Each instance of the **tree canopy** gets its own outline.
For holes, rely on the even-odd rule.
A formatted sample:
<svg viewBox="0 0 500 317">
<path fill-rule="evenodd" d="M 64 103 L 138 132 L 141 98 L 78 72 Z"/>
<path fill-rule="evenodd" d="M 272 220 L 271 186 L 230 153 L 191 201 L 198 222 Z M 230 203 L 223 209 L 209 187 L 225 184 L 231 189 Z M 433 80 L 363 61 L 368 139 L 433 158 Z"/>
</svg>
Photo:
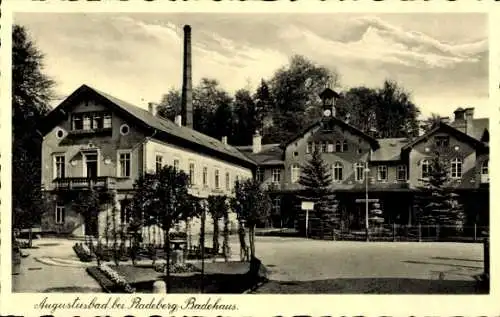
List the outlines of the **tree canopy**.
<svg viewBox="0 0 500 317">
<path fill-rule="evenodd" d="M 50 109 L 50 102 L 54 95 L 53 87 L 55 83 L 44 72 L 43 55 L 38 49 L 25 28 L 14 24 L 12 34 L 12 125 L 13 135 L 12 158 L 13 163 L 12 179 L 13 226 L 30 227 L 39 222 L 45 206 L 42 194 L 40 170 L 41 172 L 41 135 L 37 133 L 37 123 Z"/>
</svg>

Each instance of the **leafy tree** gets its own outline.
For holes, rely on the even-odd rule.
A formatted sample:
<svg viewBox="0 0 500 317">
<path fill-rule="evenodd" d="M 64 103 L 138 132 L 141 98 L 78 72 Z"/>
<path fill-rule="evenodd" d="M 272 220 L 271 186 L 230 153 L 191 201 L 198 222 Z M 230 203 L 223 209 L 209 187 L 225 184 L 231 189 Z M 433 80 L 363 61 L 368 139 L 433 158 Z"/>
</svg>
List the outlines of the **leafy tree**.
<svg viewBox="0 0 500 317">
<path fill-rule="evenodd" d="M 181 94 L 179 90 L 172 87 L 165 95 L 163 95 L 161 100 L 158 106 L 158 115 L 168 119 L 174 121 L 176 115 L 181 115 Z"/>
<path fill-rule="evenodd" d="M 271 95 L 270 89 L 268 83 L 263 79 L 261 79 L 261 82 L 257 88 L 255 93 L 253 97 L 255 108 L 255 121 L 256 125 L 253 130 L 257 130 L 262 131 L 264 142 L 268 133 L 267 129 L 272 123 L 272 119 L 271 117 L 274 106 L 274 101 Z"/>
<path fill-rule="evenodd" d="M 321 102 L 319 95 L 324 88 L 328 85 L 335 86 L 338 82 L 338 75 L 325 67 L 315 65 L 313 62 L 302 56 L 296 55 L 291 58 L 288 66 L 278 69 L 270 81 L 271 93 L 274 99 L 275 107 L 273 115 L 273 119 L 279 128 L 277 138 L 280 140 L 285 140 L 299 132 L 306 126 L 315 121 L 321 117 Z"/>
<path fill-rule="evenodd" d="M 101 197 L 100 193 L 93 187 L 88 188 L 90 189 L 78 191 L 75 198 L 73 202 L 73 209 L 82 216 L 85 221 L 89 226 L 85 228 L 85 234 L 88 236 L 97 236 L 98 232 L 93 231 L 97 226 L 98 216 L 102 208 L 102 206 Z"/>
<path fill-rule="evenodd" d="M 255 226 L 269 217 L 271 202 L 268 193 L 262 189 L 259 182 L 253 179 L 247 179 L 247 180 L 235 182 L 235 195 L 232 199 L 232 204 L 233 210 L 236 212 L 241 226 L 244 222 L 249 231 L 250 254 L 253 259 L 255 256 Z"/>
<path fill-rule="evenodd" d="M 465 219 L 465 214 L 463 208 L 458 199 L 458 196 L 449 185 L 450 178 L 449 171 L 449 166 L 446 161 L 440 153 L 436 151 L 430 161 L 429 169 L 429 177 L 421 180 L 423 184 L 420 189 L 421 193 L 417 197 L 417 203 L 416 207 L 418 214 L 418 220 L 422 223 L 428 225 L 435 225 L 444 226 L 458 230 L 462 230 Z"/>
<path fill-rule="evenodd" d="M 412 102 L 410 93 L 406 91 L 394 81 L 386 80 L 382 88 L 377 91 L 377 100 L 378 98 L 376 113 L 378 136 L 380 138 L 409 137 L 418 135 L 419 128 L 417 118 L 420 112 L 414 103 Z"/>
<path fill-rule="evenodd" d="M 13 226 L 19 228 L 30 228 L 39 223 L 45 207 L 40 180 L 41 162 L 41 135 L 37 133 L 37 124 L 48 112 L 50 108 L 49 104 L 54 96 L 54 81 L 42 72 L 44 67 L 43 61 L 44 56 L 38 49 L 25 28 L 14 24 L 12 34 L 12 128 L 13 132 L 12 157 L 13 162 L 12 183 Z"/>
<path fill-rule="evenodd" d="M 379 138 L 400 137 L 409 137 L 418 135 L 419 127 L 417 118 L 420 112 L 416 106 L 411 100 L 411 95 L 401 87 L 394 81 L 386 80 L 381 88 L 375 89 L 364 87 L 358 87 L 352 88 L 341 94 L 343 96 L 337 102 L 337 108 L 338 116 L 365 132 Z"/>
<path fill-rule="evenodd" d="M 228 212 L 228 208 L 226 203 L 227 197 L 223 195 L 212 195 L 208 197 L 208 211 L 212 218 L 213 222 L 213 250 L 214 254 L 218 254 L 219 250 L 219 222 Z"/>
<path fill-rule="evenodd" d="M 166 261 L 166 274 L 167 286 L 170 280 L 170 238 L 169 231 L 173 228 L 174 224 L 181 220 L 185 213 L 186 203 L 190 201 L 190 196 L 188 192 L 189 180 L 188 175 L 172 166 L 164 166 L 161 170 L 155 173 L 146 173 L 138 178 L 135 183 L 135 191 L 132 200 L 139 212 L 162 228 L 164 234 Z"/>
<path fill-rule="evenodd" d="M 260 128 L 261 125 L 259 115 L 257 112 L 257 106 L 248 90 L 241 89 L 235 93 L 234 110 L 234 135 L 231 141 L 231 144 L 238 145 L 247 145 L 252 143 L 252 138 L 255 131 Z"/>
<path fill-rule="evenodd" d="M 332 181 L 332 177 L 329 170 L 328 165 L 324 162 L 318 149 L 315 149 L 310 160 L 307 163 L 302 169 L 298 183 L 304 187 L 303 199 L 314 202 L 314 213 L 318 216 L 320 223 L 320 237 L 324 238 L 325 223 L 328 227 L 336 226 L 339 222 L 338 207 L 338 202 L 334 194 L 331 193 L 330 188 Z"/>
</svg>

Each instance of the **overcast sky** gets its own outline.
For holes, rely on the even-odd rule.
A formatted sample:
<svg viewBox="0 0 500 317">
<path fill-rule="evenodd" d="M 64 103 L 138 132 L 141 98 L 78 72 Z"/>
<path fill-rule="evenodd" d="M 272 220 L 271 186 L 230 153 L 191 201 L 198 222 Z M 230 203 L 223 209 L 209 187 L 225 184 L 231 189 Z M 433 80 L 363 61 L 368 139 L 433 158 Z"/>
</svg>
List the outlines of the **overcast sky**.
<svg viewBox="0 0 500 317">
<path fill-rule="evenodd" d="M 27 27 L 40 50 L 45 54 L 46 72 L 57 81 L 57 94 L 65 97 L 84 83 L 142 107 L 150 101 L 160 101 L 161 95 L 173 87 L 180 88 L 182 76 L 182 28 L 184 24 L 192 25 L 193 65 L 193 80 L 195 85 L 201 77 L 217 78 L 223 87 L 231 92 L 249 86 L 254 88 L 261 78 L 269 78 L 275 70 L 287 63 L 292 54 L 302 54 L 315 62 L 337 70 L 341 75 L 341 89 L 362 85 L 372 87 L 380 86 L 386 78 L 395 80 L 412 93 L 413 99 L 425 116 L 433 112 L 446 116 L 452 115 L 453 110 L 460 106 L 475 107 L 476 117 L 488 116 L 492 108 L 488 106 L 488 41 L 487 16 L 482 14 L 387 14 L 381 15 L 337 14 L 234 14 L 189 13 L 181 14 L 71 14 L 24 13 L 15 15 L 15 22 Z"/>
</svg>

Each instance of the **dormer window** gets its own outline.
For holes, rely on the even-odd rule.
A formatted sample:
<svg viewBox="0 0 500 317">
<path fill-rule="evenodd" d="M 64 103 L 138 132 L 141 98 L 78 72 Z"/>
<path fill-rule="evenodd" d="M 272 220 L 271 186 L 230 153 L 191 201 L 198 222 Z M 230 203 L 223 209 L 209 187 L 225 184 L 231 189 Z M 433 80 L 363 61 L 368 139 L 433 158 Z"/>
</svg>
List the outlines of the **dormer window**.
<svg viewBox="0 0 500 317">
<path fill-rule="evenodd" d="M 111 114 L 104 112 L 95 112 L 91 113 L 76 113 L 72 115 L 72 131 L 90 131 L 94 130 L 107 129 L 111 128 Z"/>
<path fill-rule="evenodd" d="M 448 147 L 449 145 L 449 137 L 447 136 L 436 136 L 435 139 L 436 146 L 441 148 Z"/>
</svg>

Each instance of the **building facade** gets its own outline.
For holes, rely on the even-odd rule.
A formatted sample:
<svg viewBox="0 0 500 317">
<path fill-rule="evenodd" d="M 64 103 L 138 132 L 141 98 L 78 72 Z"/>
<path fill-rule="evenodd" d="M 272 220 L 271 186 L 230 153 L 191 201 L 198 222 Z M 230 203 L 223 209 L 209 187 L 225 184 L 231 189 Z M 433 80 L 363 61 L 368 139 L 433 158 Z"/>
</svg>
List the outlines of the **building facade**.
<svg viewBox="0 0 500 317">
<path fill-rule="evenodd" d="M 51 195 L 53 213 L 49 212 L 43 219 L 42 228 L 43 232 L 54 232 L 78 235 L 93 233 L 102 235 L 112 206 L 103 209 L 97 223 L 91 223 L 73 210 L 72 201 L 74 194 L 81 190 L 86 190 L 91 186 L 113 191 L 116 197 L 116 204 L 120 223 L 126 224 L 128 220 L 123 207 L 125 202 L 133 193 L 133 186 L 138 177 L 146 172 L 153 172 L 165 165 L 173 165 L 188 174 L 191 182 L 190 191 L 194 196 L 206 197 L 210 195 L 232 195 L 235 180 L 253 178 L 252 172 L 255 168 L 255 163 L 226 143 L 206 136 L 180 124 L 159 118 L 152 108 L 148 111 L 131 105 L 84 85 L 77 90 L 48 115 L 43 129 L 42 158 L 42 185 L 45 191 Z"/>
<path fill-rule="evenodd" d="M 414 198 L 424 184 L 422 180 L 428 177 L 430 160 L 436 148 L 440 154 L 449 164 L 451 180 L 447 186 L 453 188 L 462 198 L 469 223 L 489 225 L 489 143 L 488 120 L 483 118 L 477 119 L 473 117 L 474 108 L 458 108 L 451 123 L 442 122 L 426 133 L 416 138 L 394 138 L 376 139 L 341 120 L 335 117 L 335 99 L 339 96 L 328 88 L 322 95 L 325 113 L 324 118 L 284 144 L 261 145 L 258 133 L 254 138 L 252 146 L 238 148 L 258 164 L 256 175 L 263 183 L 263 187 L 272 191 L 273 215 L 270 220 L 273 226 L 295 226 L 300 213 L 300 202 L 296 198 L 303 188 L 298 182 L 302 168 L 310 159 L 315 149 L 319 150 L 324 161 L 330 168 L 333 182 L 330 189 L 339 197 L 343 227 L 361 230 L 365 226 L 366 216 L 366 197 L 377 202 L 384 214 L 385 223 L 415 224 L 417 220 L 414 205 Z"/>
</svg>

